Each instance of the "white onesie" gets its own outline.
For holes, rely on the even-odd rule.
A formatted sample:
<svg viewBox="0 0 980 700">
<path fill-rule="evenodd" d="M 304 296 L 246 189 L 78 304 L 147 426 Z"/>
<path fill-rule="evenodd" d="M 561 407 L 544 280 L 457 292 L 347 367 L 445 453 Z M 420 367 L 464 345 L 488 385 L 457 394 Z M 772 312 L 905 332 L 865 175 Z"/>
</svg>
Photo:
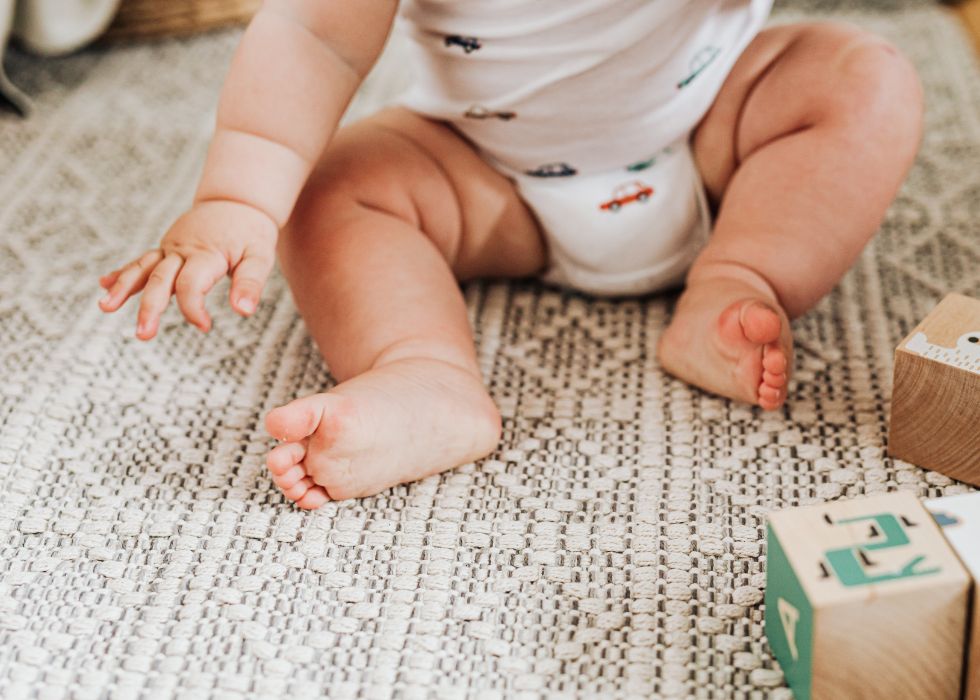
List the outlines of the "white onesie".
<svg viewBox="0 0 980 700">
<path fill-rule="evenodd" d="M 710 232 L 711 222 L 703 187 L 690 150 L 690 134 L 712 104 L 732 65 L 766 21 L 773 0 L 403 0 L 400 24 L 408 31 L 417 65 L 416 82 L 402 103 L 419 113 L 448 122 L 472 142 L 486 160 L 513 180 L 542 225 L 550 251 L 545 280 L 597 294 L 629 294 L 653 291 L 678 284 Z"/>
</svg>

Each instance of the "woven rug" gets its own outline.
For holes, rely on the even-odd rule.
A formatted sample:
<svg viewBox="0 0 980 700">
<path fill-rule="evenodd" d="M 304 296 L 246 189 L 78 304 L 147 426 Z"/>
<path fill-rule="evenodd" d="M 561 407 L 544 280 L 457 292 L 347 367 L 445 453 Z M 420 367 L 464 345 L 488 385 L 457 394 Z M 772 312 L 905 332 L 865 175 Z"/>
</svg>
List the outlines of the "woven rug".
<svg viewBox="0 0 980 700">
<path fill-rule="evenodd" d="M 273 486 L 262 461 L 273 442 L 261 427 L 267 409 L 332 384 L 278 273 L 271 281 L 256 317 L 243 321 L 228 311 L 226 283 L 210 297 L 215 329 L 206 336 L 185 324 L 171 307 L 159 338 L 144 345 L 133 338 L 135 308 L 107 318 L 97 310 L 97 275 L 150 246 L 190 200 L 210 129 L 216 95 L 238 31 L 106 49 L 39 63 L 13 54 L 9 73 L 37 102 L 30 121 L 0 114 L 0 681 L 2 698 L 329 697 L 333 698 L 790 697 L 763 634 L 764 521 L 771 509 L 900 489 L 931 496 L 961 492 L 967 487 L 885 456 L 893 347 L 948 290 L 980 296 L 980 69 L 956 21 L 926 2 L 874 2 L 903 12 L 846 11 L 842 3 L 808 2 L 780 12 L 775 22 L 825 15 L 830 9 L 895 41 L 918 65 L 928 93 L 927 133 L 920 158 L 877 239 L 833 293 L 795 325 L 798 352 L 788 405 L 769 414 L 707 395 L 662 373 L 652 351 L 672 312 L 672 296 L 603 302 L 530 284 L 478 283 L 465 289 L 485 377 L 504 416 L 504 439 L 489 459 L 363 500 L 330 503 L 312 514 L 296 510 Z M 394 46 L 352 112 L 368 112 L 405 82 Z"/>
</svg>

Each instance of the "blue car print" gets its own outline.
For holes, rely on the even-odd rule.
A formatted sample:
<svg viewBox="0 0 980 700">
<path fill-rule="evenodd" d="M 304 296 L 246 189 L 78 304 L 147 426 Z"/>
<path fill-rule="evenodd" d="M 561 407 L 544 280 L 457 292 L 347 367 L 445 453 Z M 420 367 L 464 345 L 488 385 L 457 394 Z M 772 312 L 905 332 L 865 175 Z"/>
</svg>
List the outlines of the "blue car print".
<svg viewBox="0 0 980 700">
<path fill-rule="evenodd" d="M 463 48 L 464 52 L 468 54 L 481 48 L 481 43 L 477 37 L 466 37 L 458 35 L 447 35 L 444 41 L 446 47 L 458 46 Z"/>
<path fill-rule="evenodd" d="M 524 171 L 528 175 L 538 177 L 565 177 L 577 174 L 577 170 L 568 164 L 561 162 L 543 165 L 535 169 Z"/>
</svg>

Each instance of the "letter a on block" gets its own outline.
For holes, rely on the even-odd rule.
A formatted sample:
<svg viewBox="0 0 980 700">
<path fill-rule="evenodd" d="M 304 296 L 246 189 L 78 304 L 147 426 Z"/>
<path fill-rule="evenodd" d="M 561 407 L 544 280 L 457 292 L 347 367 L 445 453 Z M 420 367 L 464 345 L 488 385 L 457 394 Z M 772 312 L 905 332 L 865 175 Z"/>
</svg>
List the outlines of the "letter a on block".
<svg viewBox="0 0 980 700">
<path fill-rule="evenodd" d="M 799 656 L 799 652 L 796 643 L 796 626 L 800 616 L 799 610 L 783 598 L 779 598 L 777 607 L 791 656 L 794 660 L 798 660 Z"/>
</svg>

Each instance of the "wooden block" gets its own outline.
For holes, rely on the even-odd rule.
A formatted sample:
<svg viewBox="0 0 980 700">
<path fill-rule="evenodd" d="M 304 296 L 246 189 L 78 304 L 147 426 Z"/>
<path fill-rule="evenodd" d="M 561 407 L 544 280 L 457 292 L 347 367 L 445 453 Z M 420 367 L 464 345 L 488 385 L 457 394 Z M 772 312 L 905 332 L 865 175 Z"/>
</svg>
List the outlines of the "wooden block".
<svg viewBox="0 0 980 700">
<path fill-rule="evenodd" d="M 967 1 L 959 3 L 956 9 L 970 33 L 977 49 L 980 50 L 980 0 L 967 0 Z"/>
<path fill-rule="evenodd" d="M 951 294 L 944 298 L 896 349 L 888 451 L 892 456 L 975 485 L 980 485 L 980 354 L 980 301 L 959 294 Z"/>
<path fill-rule="evenodd" d="M 912 494 L 902 492 L 771 513 L 768 528 L 767 587 L 765 595 L 766 635 L 797 700 L 855 698 L 955 699 L 959 697 L 970 578 L 927 511 Z"/>
<path fill-rule="evenodd" d="M 944 534 L 973 579 L 972 607 L 967 638 L 966 664 L 963 697 L 967 700 L 980 700 L 980 585 L 980 501 L 980 493 L 975 492 L 924 501 L 924 505 L 933 515 L 941 527 Z"/>
</svg>

